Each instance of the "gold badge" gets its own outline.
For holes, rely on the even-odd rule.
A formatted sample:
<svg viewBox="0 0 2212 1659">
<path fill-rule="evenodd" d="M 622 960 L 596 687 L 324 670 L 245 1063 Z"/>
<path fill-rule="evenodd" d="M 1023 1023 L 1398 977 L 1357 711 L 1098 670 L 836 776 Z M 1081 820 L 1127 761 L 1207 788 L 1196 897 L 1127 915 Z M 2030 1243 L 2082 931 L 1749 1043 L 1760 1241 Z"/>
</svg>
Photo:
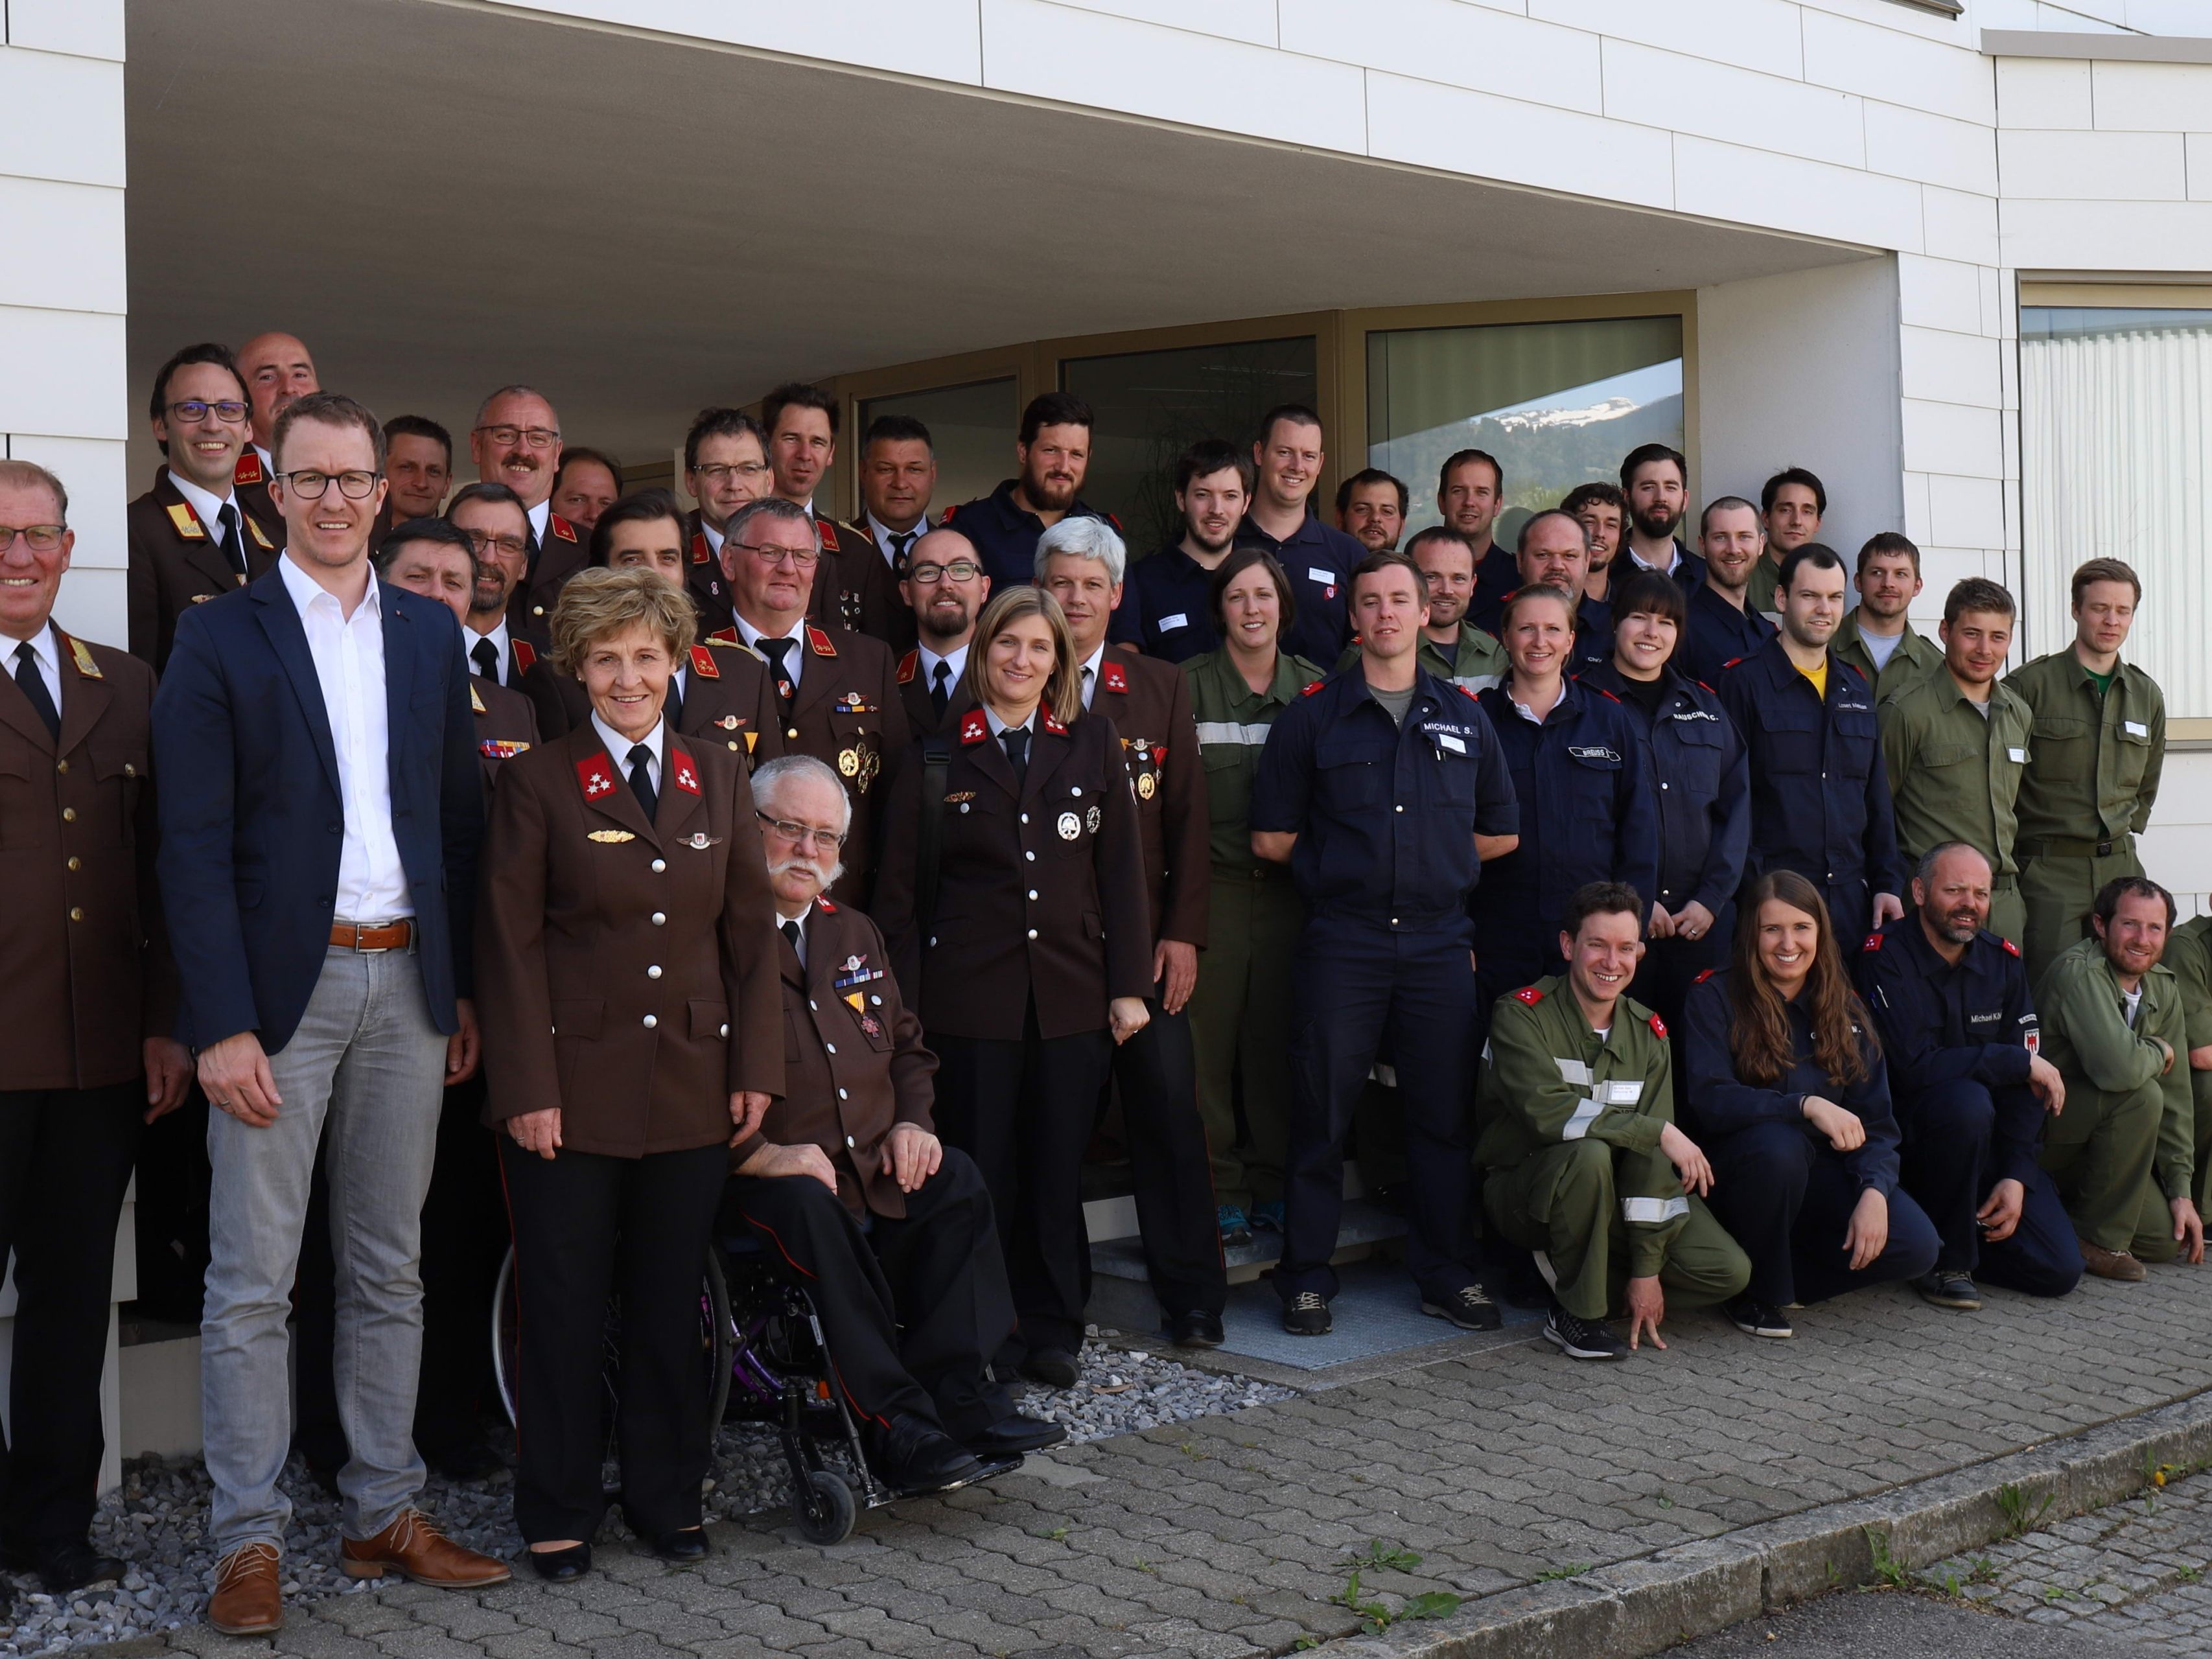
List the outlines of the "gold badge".
<svg viewBox="0 0 2212 1659">
<path fill-rule="evenodd" d="M 1136 781 L 1137 793 L 1141 799 L 1151 800 L 1156 793 L 1156 782 L 1152 773 L 1146 771 L 1139 775 Z"/>
<path fill-rule="evenodd" d="M 486 715 L 488 712 L 471 676 L 471 684 L 470 689 L 471 702 L 473 714 L 479 716 Z"/>
<path fill-rule="evenodd" d="M 848 749 L 840 752 L 837 758 L 838 771 L 847 778 L 857 777 L 860 769 L 860 757 L 855 750 Z"/>
<path fill-rule="evenodd" d="M 631 842 L 636 838 L 633 832 L 621 830 L 598 830 L 588 832 L 588 839 L 595 842 L 606 843 L 623 843 Z"/>
<path fill-rule="evenodd" d="M 64 636 L 67 640 L 76 671 L 80 677 L 90 679 L 103 679 L 104 676 L 86 643 L 71 636 Z"/>
<path fill-rule="evenodd" d="M 1075 811 L 1070 811 L 1061 813 L 1057 821 L 1057 832 L 1062 840 L 1073 842 L 1083 833 L 1083 821 Z"/>
</svg>

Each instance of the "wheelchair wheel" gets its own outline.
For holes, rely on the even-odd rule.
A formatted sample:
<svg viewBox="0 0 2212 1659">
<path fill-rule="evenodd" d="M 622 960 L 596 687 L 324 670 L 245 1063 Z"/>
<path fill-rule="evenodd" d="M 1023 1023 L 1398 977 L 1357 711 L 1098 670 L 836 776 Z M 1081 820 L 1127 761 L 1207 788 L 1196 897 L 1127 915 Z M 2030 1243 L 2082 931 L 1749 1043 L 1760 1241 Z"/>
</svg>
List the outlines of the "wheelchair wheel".
<svg viewBox="0 0 2212 1659">
<path fill-rule="evenodd" d="M 814 1544 L 828 1546 L 842 1542 L 851 1534 L 856 1521 L 857 1507 L 851 1488 L 841 1476 L 830 1470 L 811 1470 L 806 1486 L 794 1491 L 792 1504 L 794 1520 L 803 1536 Z"/>
<path fill-rule="evenodd" d="M 709 1429 L 718 1430 L 726 1407 L 731 1385 L 734 1338 L 726 1282 L 718 1251 L 710 1247 L 702 1265 L 700 1294 L 700 1346 L 706 1373 Z M 520 1316 L 512 1247 L 502 1260 L 495 1285 L 491 1319 L 492 1357 L 499 1397 L 510 1424 L 519 1424 L 517 1396 Z M 619 1395 L 619 1297 L 610 1297 L 606 1322 L 605 1381 L 610 1425 Z"/>
</svg>

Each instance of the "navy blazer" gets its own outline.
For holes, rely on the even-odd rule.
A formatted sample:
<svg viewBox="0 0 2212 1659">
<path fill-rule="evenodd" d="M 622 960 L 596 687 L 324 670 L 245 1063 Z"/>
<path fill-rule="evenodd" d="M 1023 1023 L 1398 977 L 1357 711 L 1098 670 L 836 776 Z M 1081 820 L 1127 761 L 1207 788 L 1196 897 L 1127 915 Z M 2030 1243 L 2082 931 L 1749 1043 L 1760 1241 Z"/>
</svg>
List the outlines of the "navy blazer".
<svg viewBox="0 0 2212 1659">
<path fill-rule="evenodd" d="M 297 1029 L 328 950 L 344 829 L 337 761 L 328 715 L 299 612 L 276 567 L 251 584 L 185 612 L 152 709 L 155 764 L 161 777 L 159 873 L 182 988 L 179 1038 L 195 1049 L 252 1030 L 269 1053 L 282 1050 Z M 483 804 L 473 718 L 457 621 L 447 606 L 379 581 L 389 724 L 389 777 L 393 833 L 415 908 L 420 967 L 430 1014 L 441 1032 L 456 1030 L 455 998 L 471 995 L 471 927 Z"/>
</svg>

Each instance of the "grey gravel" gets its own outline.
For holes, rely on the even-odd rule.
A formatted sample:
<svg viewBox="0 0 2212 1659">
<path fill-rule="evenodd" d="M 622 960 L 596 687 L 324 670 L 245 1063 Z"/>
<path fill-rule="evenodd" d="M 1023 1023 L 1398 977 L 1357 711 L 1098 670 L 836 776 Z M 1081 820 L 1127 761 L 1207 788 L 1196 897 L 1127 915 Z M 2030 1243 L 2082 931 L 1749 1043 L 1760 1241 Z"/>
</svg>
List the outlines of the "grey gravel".
<svg viewBox="0 0 2212 1659">
<path fill-rule="evenodd" d="M 215 1555 L 207 1534 L 210 1483 L 199 1460 L 147 1458 L 126 1463 L 123 1485 L 102 1501 L 92 1530 L 95 1547 L 129 1564 L 120 1586 L 47 1597 L 28 1575 L 16 1578 L 19 1596 L 12 1615 L 0 1613 L 0 1659 L 47 1653 L 194 1625 L 203 1620 Z M 1194 1370 L 1158 1355 L 1119 1346 L 1093 1329 L 1082 1358 L 1083 1380 L 1064 1392 L 1022 1384 L 1016 1391 L 1022 1410 L 1063 1423 L 1078 1443 L 1295 1397 L 1294 1390 L 1251 1379 Z M 789 1497 L 789 1474 L 775 1434 L 755 1425 L 725 1425 L 706 1495 L 709 1517 L 739 1522 L 767 1512 L 767 1524 L 783 1525 Z M 296 1456 L 288 1464 L 282 1483 L 295 1506 L 285 1550 L 283 1588 L 289 1601 L 349 1594 L 374 1584 L 345 1578 L 337 1567 L 340 1504 L 317 1487 Z M 483 1480 L 456 1484 L 433 1474 L 422 1502 L 426 1511 L 458 1542 L 521 1563 L 511 1515 L 512 1474 L 503 1470 Z M 629 1537 L 617 1510 L 599 1534 L 604 1540 Z"/>
</svg>

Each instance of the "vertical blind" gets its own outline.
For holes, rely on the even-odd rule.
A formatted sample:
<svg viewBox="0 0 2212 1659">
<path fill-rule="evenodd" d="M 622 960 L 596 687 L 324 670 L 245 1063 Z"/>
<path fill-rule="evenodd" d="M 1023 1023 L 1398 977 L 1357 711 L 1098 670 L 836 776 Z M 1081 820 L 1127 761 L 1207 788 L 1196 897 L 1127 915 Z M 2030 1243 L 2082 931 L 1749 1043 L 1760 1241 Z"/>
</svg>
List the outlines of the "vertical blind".
<svg viewBox="0 0 2212 1659">
<path fill-rule="evenodd" d="M 2208 526 L 2212 526 L 2212 311 L 2030 307 L 2022 308 L 2021 341 L 2025 632 L 2031 654 L 2058 649 L 2070 641 L 2069 584 L 2072 570 L 2092 556 L 2118 557 L 2135 568 L 2145 589 L 2126 654 L 2159 680 L 2172 718 L 2212 717 L 2212 649 L 2208 649 Z"/>
</svg>

